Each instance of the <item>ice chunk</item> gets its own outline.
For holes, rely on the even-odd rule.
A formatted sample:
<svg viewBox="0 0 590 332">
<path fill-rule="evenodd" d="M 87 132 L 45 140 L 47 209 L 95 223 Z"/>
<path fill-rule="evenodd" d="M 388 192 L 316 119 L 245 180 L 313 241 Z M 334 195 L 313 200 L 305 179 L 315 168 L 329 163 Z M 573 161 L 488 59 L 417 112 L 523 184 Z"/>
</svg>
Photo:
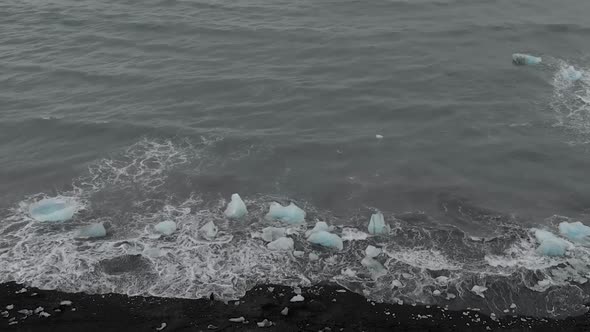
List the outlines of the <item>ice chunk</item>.
<svg viewBox="0 0 590 332">
<path fill-rule="evenodd" d="M 294 251 L 293 254 L 296 257 L 303 257 L 305 253 L 302 251 Z"/>
<path fill-rule="evenodd" d="M 157 331 L 161 331 L 166 328 L 167 324 L 168 323 L 163 322 L 160 327 L 156 328 Z"/>
<path fill-rule="evenodd" d="M 371 245 L 368 245 L 365 251 L 367 257 L 373 258 L 378 256 L 381 254 L 382 250 Z"/>
<path fill-rule="evenodd" d="M 331 232 L 334 228 L 333 226 L 329 226 L 326 222 L 319 221 L 321 222 L 316 222 L 316 223 L 313 229 L 306 232 L 306 237 L 308 237 L 312 234 L 321 231 Z"/>
<path fill-rule="evenodd" d="M 70 306 L 72 305 L 72 301 L 66 300 L 60 302 L 60 306 Z"/>
<path fill-rule="evenodd" d="M 390 232 L 390 226 L 385 223 L 383 214 L 379 212 L 380 213 L 373 214 L 371 217 L 368 228 L 369 233 L 375 235 L 382 234 L 386 234 Z"/>
<path fill-rule="evenodd" d="M 575 81 L 579 80 L 582 76 L 582 72 L 577 70 L 572 66 L 567 66 L 569 67 L 563 68 L 560 72 L 561 76 L 565 79 L 571 81 Z"/>
<path fill-rule="evenodd" d="M 349 277 L 354 277 L 356 276 L 356 272 L 353 270 L 349 268 L 347 268 L 343 270 L 342 269 L 341 274 Z"/>
<path fill-rule="evenodd" d="M 361 262 L 361 264 L 367 268 L 375 280 L 382 276 L 387 274 L 387 271 L 381 263 L 371 257 L 365 256 Z"/>
<path fill-rule="evenodd" d="M 449 281 L 449 278 L 445 276 L 440 276 L 436 278 L 435 279 L 435 280 L 438 284 L 443 285 L 447 285 Z"/>
<path fill-rule="evenodd" d="M 71 219 L 78 209 L 79 205 L 75 200 L 63 198 L 46 198 L 34 203 L 29 206 L 29 214 L 34 219 L 41 222 L 59 222 Z"/>
<path fill-rule="evenodd" d="M 559 224 L 559 228 L 560 234 L 572 241 L 578 243 L 589 245 L 590 243 L 590 227 L 586 226 L 580 222 L 567 223 L 569 222 L 563 222 Z"/>
<path fill-rule="evenodd" d="M 313 253 L 309 253 L 309 255 L 308 256 L 310 261 L 316 261 L 320 258 L 319 257 L 317 254 Z"/>
<path fill-rule="evenodd" d="M 243 217 L 247 215 L 248 212 L 245 204 L 241 198 L 237 193 L 233 193 L 235 194 L 232 194 L 230 203 L 228 204 L 226 209 L 224 212 L 225 216 L 232 219 L 238 219 Z"/>
<path fill-rule="evenodd" d="M 384 138 L 383 135 L 377 134 L 376 133 L 376 138 L 379 139 L 383 139 Z"/>
<path fill-rule="evenodd" d="M 166 220 L 155 225 L 154 227 L 155 231 L 161 234 L 169 236 L 175 232 L 177 228 L 177 226 L 175 222 L 170 220 Z"/>
<path fill-rule="evenodd" d="M 488 288 L 484 286 L 474 285 L 471 290 L 474 293 L 479 296 L 483 298 L 485 298 L 484 294 L 483 294 Z"/>
<path fill-rule="evenodd" d="M 204 238 L 208 240 L 211 240 L 215 238 L 218 232 L 218 230 L 217 226 L 212 222 L 214 221 L 209 221 L 209 222 L 202 226 L 199 230 L 199 234 Z"/>
<path fill-rule="evenodd" d="M 531 55 L 519 53 L 516 53 L 512 55 L 512 60 L 515 65 L 536 65 L 541 63 L 542 62 L 542 58 L 533 56 Z"/>
<path fill-rule="evenodd" d="M 393 280 L 391 283 L 392 287 L 397 288 L 401 288 L 403 287 L 402 283 L 398 280 Z"/>
<path fill-rule="evenodd" d="M 368 234 L 365 233 L 355 228 L 344 228 L 342 231 L 342 237 L 343 241 L 345 241 L 364 240 L 368 238 Z"/>
<path fill-rule="evenodd" d="M 286 307 L 281 311 L 281 313 L 283 316 L 287 316 L 289 311 L 289 309 L 290 308 Z"/>
<path fill-rule="evenodd" d="M 80 238 L 97 238 L 106 236 L 106 230 L 103 225 L 102 223 L 97 223 L 82 227 L 78 232 L 77 237 Z"/>
<path fill-rule="evenodd" d="M 242 315 L 241 317 L 235 318 L 230 318 L 229 320 L 230 322 L 239 323 L 244 323 L 246 321 L 244 317 Z"/>
<path fill-rule="evenodd" d="M 266 216 L 266 220 L 278 220 L 287 223 L 292 224 L 296 224 L 303 223 L 305 220 L 306 212 L 292 203 L 285 207 L 280 204 L 276 202 L 272 202 L 270 206 L 269 211 Z"/>
<path fill-rule="evenodd" d="M 434 290 L 432 294 L 435 296 L 439 296 L 441 295 L 441 291 L 439 290 Z"/>
<path fill-rule="evenodd" d="M 257 322 L 257 326 L 262 328 L 265 327 L 269 327 L 273 325 L 273 322 L 268 320 L 269 319 L 265 319 L 261 322 Z"/>
<path fill-rule="evenodd" d="M 271 227 L 267 227 L 262 230 L 263 231 L 262 236 L 261 236 L 263 240 L 267 242 L 271 242 L 277 240 L 277 239 L 285 236 L 286 234 L 286 229 L 284 228 Z"/>
<path fill-rule="evenodd" d="M 290 238 L 286 237 L 282 237 L 280 238 L 267 244 L 268 249 L 272 250 L 281 251 L 286 251 L 293 250 L 294 246 L 294 241 Z"/>
<path fill-rule="evenodd" d="M 300 302 L 304 301 L 304 297 L 301 295 L 297 295 L 293 297 L 290 300 L 290 302 Z"/>
<path fill-rule="evenodd" d="M 540 254 L 547 256 L 565 256 L 566 253 L 573 245 L 569 242 L 563 239 L 559 238 L 550 232 L 542 230 L 535 230 L 535 236 L 537 240 L 540 244 L 536 251 Z"/>
<path fill-rule="evenodd" d="M 343 249 L 343 241 L 338 235 L 327 232 L 322 230 L 314 233 L 310 235 L 307 239 L 309 242 L 320 245 L 326 247 L 341 250 Z"/>
</svg>

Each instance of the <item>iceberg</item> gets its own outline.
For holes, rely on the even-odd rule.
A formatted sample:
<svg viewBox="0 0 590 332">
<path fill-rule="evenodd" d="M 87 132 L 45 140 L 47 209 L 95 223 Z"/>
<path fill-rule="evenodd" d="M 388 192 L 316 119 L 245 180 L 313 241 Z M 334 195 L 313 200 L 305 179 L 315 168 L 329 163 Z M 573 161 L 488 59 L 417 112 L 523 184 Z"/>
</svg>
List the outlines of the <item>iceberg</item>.
<svg viewBox="0 0 590 332">
<path fill-rule="evenodd" d="M 78 204 L 74 199 L 54 198 L 46 198 L 34 203 L 29 206 L 29 214 L 34 219 L 41 222 L 62 222 L 71 219 L 78 209 Z"/>
<path fill-rule="evenodd" d="M 574 246 L 568 241 L 560 238 L 559 238 L 550 232 L 542 230 L 535 230 L 534 234 L 537 240 L 540 244 L 537 250 L 539 254 L 552 257 L 565 256 L 566 252 Z"/>
<path fill-rule="evenodd" d="M 560 72 L 562 77 L 567 80 L 572 81 L 576 81 L 582 78 L 582 72 L 577 70 L 572 66 L 567 66 L 569 67 L 563 68 Z"/>
<path fill-rule="evenodd" d="M 285 237 L 286 233 L 286 229 L 284 228 L 271 227 L 267 227 L 262 230 L 263 231 L 261 237 L 263 240 L 267 242 L 271 242 L 276 240 L 282 237 Z"/>
<path fill-rule="evenodd" d="M 154 227 L 155 231 L 161 234 L 169 236 L 175 232 L 177 227 L 175 222 L 169 220 L 158 223 Z"/>
<path fill-rule="evenodd" d="M 365 251 L 367 257 L 374 258 L 380 255 L 382 251 L 380 248 L 377 248 L 371 245 L 368 245 Z"/>
<path fill-rule="evenodd" d="M 270 206 L 269 211 L 266 216 L 266 220 L 278 220 L 287 223 L 292 224 L 296 224 L 303 223 L 305 220 L 306 212 L 292 203 L 285 207 L 280 204 L 276 202 L 272 202 Z"/>
<path fill-rule="evenodd" d="M 308 237 L 312 234 L 321 231 L 331 232 L 334 228 L 333 226 L 329 226 L 326 222 L 323 222 L 319 221 L 321 222 L 316 222 L 316 224 L 313 229 L 306 232 L 306 237 Z"/>
<path fill-rule="evenodd" d="M 561 222 L 558 227 L 561 235 L 574 242 L 583 244 L 588 245 L 590 244 L 590 227 L 585 225 L 580 222 L 575 222 L 571 223 L 565 222 Z"/>
<path fill-rule="evenodd" d="M 536 65 L 541 63 L 542 62 L 542 58 L 533 56 L 531 55 L 519 53 L 516 53 L 512 55 L 512 60 L 515 65 Z"/>
<path fill-rule="evenodd" d="M 77 238 L 97 238 L 106 236 L 106 230 L 104 227 L 102 223 L 95 223 L 97 224 L 93 224 L 83 227 L 78 231 Z"/>
<path fill-rule="evenodd" d="M 385 234 L 386 234 L 390 232 L 390 226 L 385 223 L 383 214 L 379 212 L 380 213 L 373 214 L 371 217 L 368 228 L 369 233 L 374 235 Z"/>
<path fill-rule="evenodd" d="M 271 250 L 280 251 L 288 251 L 293 250 L 294 246 L 294 241 L 290 238 L 286 237 L 282 237 L 278 239 L 267 244 L 267 248 Z"/>
<path fill-rule="evenodd" d="M 326 247 L 341 250 L 343 249 L 343 241 L 338 235 L 327 232 L 327 231 L 322 230 L 311 234 L 307 239 L 309 242 L 320 245 Z"/>
<path fill-rule="evenodd" d="M 235 194 L 232 194 L 230 203 L 228 204 L 226 209 L 224 212 L 225 216 L 232 219 L 239 219 L 245 216 L 248 212 L 245 204 L 241 198 L 237 193 L 233 193 Z"/>
<path fill-rule="evenodd" d="M 215 238 L 218 232 L 218 230 L 217 226 L 212 222 L 214 221 L 209 221 L 209 222 L 202 226 L 199 230 L 199 234 L 204 238 L 208 240 L 211 240 Z"/>
</svg>

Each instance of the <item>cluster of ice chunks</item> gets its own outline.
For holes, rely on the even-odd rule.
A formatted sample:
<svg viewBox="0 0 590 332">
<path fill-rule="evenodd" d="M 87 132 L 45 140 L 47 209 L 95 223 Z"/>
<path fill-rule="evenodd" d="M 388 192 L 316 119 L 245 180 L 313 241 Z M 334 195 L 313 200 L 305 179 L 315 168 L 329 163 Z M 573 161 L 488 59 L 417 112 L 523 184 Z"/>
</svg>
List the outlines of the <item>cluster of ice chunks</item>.
<svg viewBox="0 0 590 332">
<path fill-rule="evenodd" d="M 554 257 L 565 256 L 568 250 L 569 250 L 574 246 L 569 241 L 562 239 L 558 237 L 552 233 L 544 230 L 537 229 L 534 232 L 535 237 L 540 244 L 536 251 L 541 255 Z"/>
<path fill-rule="evenodd" d="M 515 65 L 536 65 L 541 63 L 542 62 L 542 58 L 533 56 L 531 55 L 519 53 L 516 53 L 512 55 L 512 60 Z"/>
<path fill-rule="evenodd" d="M 78 209 L 78 204 L 74 199 L 54 198 L 46 198 L 34 203 L 29 206 L 29 215 L 34 219 L 41 222 L 62 222 L 71 219 Z"/>
<path fill-rule="evenodd" d="M 370 234 L 375 235 L 380 235 L 389 233 L 391 229 L 389 225 L 385 223 L 383 214 L 379 212 L 377 213 L 372 215 L 368 226 L 368 230 Z"/>
<path fill-rule="evenodd" d="M 98 238 L 106 236 L 106 230 L 102 223 L 96 223 L 80 228 L 82 229 L 79 229 L 76 237 L 79 238 Z"/>
<path fill-rule="evenodd" d="M 369 245 L 365 251 L 365 256 L 360 263 L 367 268 L 371 274 L 374 279 L 376 279 L 388 273 L 383 265 L 378 261 L 374 258 L 381 254 L 382 250 L 371 245 Z"/>
<path fill-rule="evenodd" d="M 166 220 L 155 225 L 154 227 L 155 231 L 163 235 L 169 236 L 175 232 L 177 228 L 177 226 L 175 222 L 168 220 Z"/>
<path fill-rule="evenodd" d="M 233 219 L 238 219 L 242 218 L 247 215 L 248 212 L 245 204 L 237 192 L 231 195 L 231 200 L 228 204 L 224 213 L 226 217 Z"/>
<path fill-rule="evenodd" d="M 580 222 L 575 222 L 571 223 L 565 222 L 559 223 L 559 230 L 560 234 L 568 239 L 573 242 L 585 245 L 590 245 L 590 227 L 586 226 Z"/>
<path fill-rule="evenodd" d="M 276 220 L 284 222 L 290 224 L 300 224 L 305 222 L 306 212 L 300 208 L 292 203 L 285 207 L 280 204 L 276 202 L 272 202 L 270 206 L 269 211 L 266 216 L 266 220 Z"/>
</svg>

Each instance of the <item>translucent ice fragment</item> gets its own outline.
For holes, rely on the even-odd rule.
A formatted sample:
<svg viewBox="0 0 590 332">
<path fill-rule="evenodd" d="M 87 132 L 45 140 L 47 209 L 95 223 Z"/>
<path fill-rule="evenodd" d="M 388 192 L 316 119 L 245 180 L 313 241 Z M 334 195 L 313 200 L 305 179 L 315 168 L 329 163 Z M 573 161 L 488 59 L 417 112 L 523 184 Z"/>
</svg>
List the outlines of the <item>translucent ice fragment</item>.
<svg viewBox="0 0 590 332">
<path fill-rule="evenodd" d="M 390 232 L 390 226 L 385 223 L 383 214 L 381 213 L 377 213 L 372 215 L 369 223 L 368 230 L 370 234 L 377 235 L 382 234 L 386 234 Z"/>
<path fill-rule="evenodd" d="M 161 234 L 169 236 L 175 232 L 177 227 L 175 222 L 168 220 L 166 220 L 155 225 L 154 227 L 155 231 Z"/>
<path fill-rule="evenodd" d="M 272 202 L 270 206 L 269 211 L 266 216 L 266 219 L 271 220 L 278 220 L 287 223 L 292 224 L 296 224 L 303 223 L 305 220 L 306 212 L 292 203 L 285 207 L 280 204 L 276 202 Z"/>
<path fill-rule="evenodd" d="M 41 222 L 59 222 L 71 219 L 78 209 L 80 205 L 75 200 L 64 198 L 46 198 L 34 203 L 29 206 L 29 214 L 34 219 Z"/>
<path fill-rule="evenodd" d="M 97 238 L 106 236 L 106 230 L 103 225 L 102 223 L 95 223 L 97 224 L 93 224 L 86 226 L 82 227 L 78 232 L 77 237 L 80 238 Z"/>
<path fill-rule="evenodd" d="M 224 212 L 225 216 L 232 219 L 238 219 L 244 217 L 248 212 L 245 204 L 241 198 L 237 193 L 233 193 L 235 194 L 232 194 L 230 203 L 228 204 L 226 209 Z"/>
<path fill-rule="evenodd" d="M 342 240 L 338 235 L 327 232 L 322 230 L 314 233 L 309 236 L 307 240 L 312 243 L 320 245 L 325 247 L 332 248 L 339 250 L 343 250 L 343 244 Z"/>
<path fill-rule="evenodd" d="M 531 55 L 519 53 L 516 53 L 512 55 L 512 60 L 515 65 L 536 65 L 541 63 L 542 62 L 542 58 L 533 56 Z"/>
</svg>

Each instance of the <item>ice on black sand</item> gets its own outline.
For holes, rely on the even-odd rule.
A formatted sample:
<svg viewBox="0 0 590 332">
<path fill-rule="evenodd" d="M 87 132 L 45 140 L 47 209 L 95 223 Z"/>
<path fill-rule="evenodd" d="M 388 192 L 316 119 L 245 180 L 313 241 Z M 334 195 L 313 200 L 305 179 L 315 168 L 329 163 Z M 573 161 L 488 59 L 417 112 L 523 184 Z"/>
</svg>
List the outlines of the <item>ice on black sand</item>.
<svg viewBox="0 0 590 332">
<path fill-rule="evenodd" d="M 301 302 L 305 300 L 305 298 L 301 295 L 295 295 L 297 296 L 293 296 L 290 300 L 290 302 Z"/>
</svg>

